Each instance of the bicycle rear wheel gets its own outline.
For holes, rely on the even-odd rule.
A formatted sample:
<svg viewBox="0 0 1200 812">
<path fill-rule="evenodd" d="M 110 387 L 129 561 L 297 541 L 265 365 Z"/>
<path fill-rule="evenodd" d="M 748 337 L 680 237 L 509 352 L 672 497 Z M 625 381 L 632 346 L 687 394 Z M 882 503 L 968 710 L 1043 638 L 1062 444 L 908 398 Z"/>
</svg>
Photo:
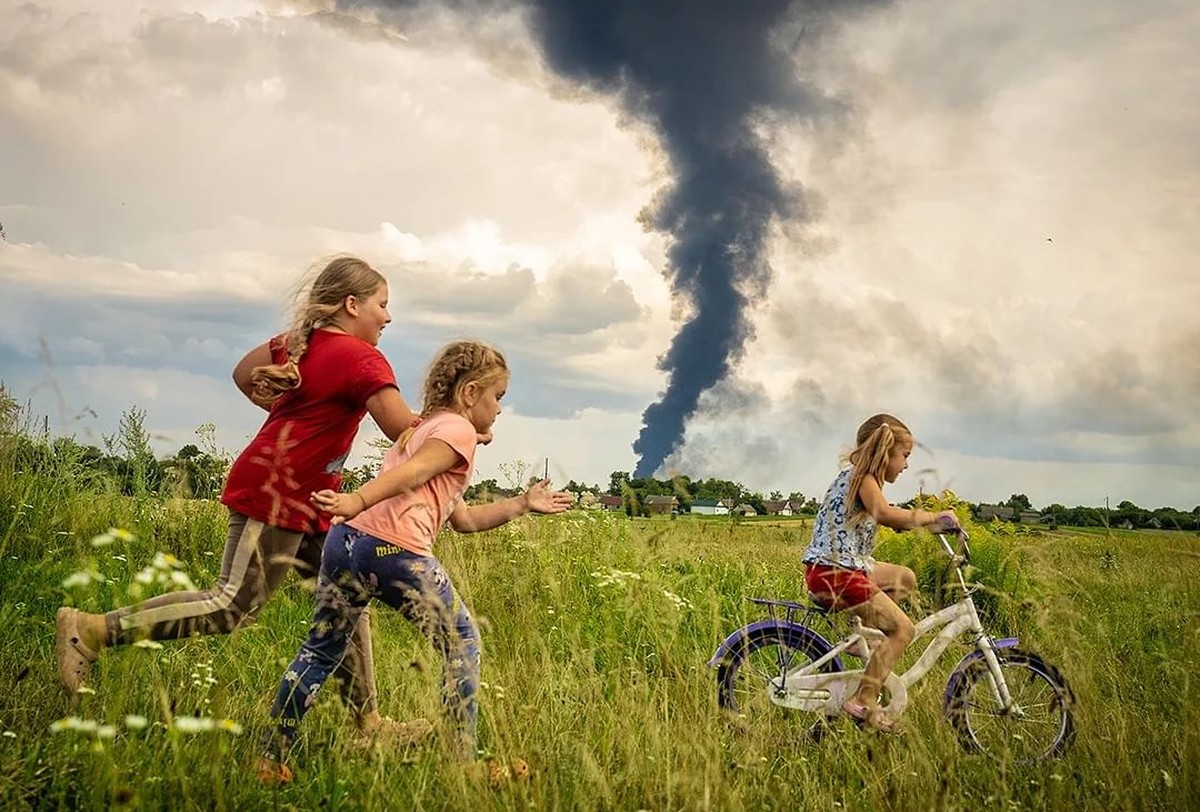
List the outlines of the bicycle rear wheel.
<svg viewBox="0 0 1200 812">
<path fill-rule="evenodd" d="M 718 669 L 718 700 L 722 709 L 760 721 L 770 718 L 780 718 L 800 714 L 802 718 L 812 719 L 813 714 L 784 708 L 777 702 L 785 696 L 784 683 L 786 675 L 813 662 L 826 654 L 831 648 L 821 636 L 803 626 L 795 625 L 758 630 L 749 634 Z M 822 672 L 840 671 L 837 658 L 821 667 Z"/>
<path fill-rule="evenodd" d="M 982 658 L 971 661 L 961 675 L 957 690 L 950 700 L 949 717 L 962 745 L 967 751 L 984 753 L 993 758 L 1024 762 L 1030 762 L 1063 755 L 1073 740 L 1075 727 L 1072 713 L 1073 695 L 1058 670 L 1035 655 L 1015 649 L 1005 649 L 997 652 L 1002 673 L 1013 701 L 1012 709 L 1004 711 L 992 687 L 987 664 Z"/>
</svg>

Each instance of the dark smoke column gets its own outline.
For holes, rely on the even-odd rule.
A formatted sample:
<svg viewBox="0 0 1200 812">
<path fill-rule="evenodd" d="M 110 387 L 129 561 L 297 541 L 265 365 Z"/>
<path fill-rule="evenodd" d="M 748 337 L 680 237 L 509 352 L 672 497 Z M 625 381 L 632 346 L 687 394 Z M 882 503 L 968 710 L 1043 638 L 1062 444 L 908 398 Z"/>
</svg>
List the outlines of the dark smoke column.
<svg viewBox="0 0 1200 812">
<path fill-rule="evenodd" d="M 772 274 L 762 254 L 773 223 L 779 218 L 806 218 L 801 189 L 782 185 L 753 126 L 764 113 L 814 119 L 837 105 L 801 82 L 787 53 L 819 35 L 830 20 L 887 0 L 427 0 L 333 0 L 335 8 L 352 12 L 367 6 L 403 15 L 447 10 L 483 17 L 505 8 L 528 10 L 530 27 L 552 69 L 581 85 L 617 96 L 627 111 L 654 127 L 672 164 L 675 182 L 650 205 L 648 225 L 670 235 L 668 278 L 674 295 L 690 314 L 658 365 L 668 375 L 667 391 L 643 413 L 643 428 L 633 447 L 639 458 L 635 475 L 652 475 L 680 444 L 686 420 L 694 413 L 701 394 L 726 377 L 741 356 L 751 332 L 747 310 L 764 294 Z M 782 49 L 776 38 L 789 31 Z"/>
<path fill-rule="evenodd" d="M 765 291 L 771 272 L 762 255 L 774 218 L 804 216 L 798 189 L 784 190 L 753 127 L 755 116 L 775 107 L 803 115 L 821 102 L 796 81 L 790 62 L 773 44 L 772 35 L 791 12 L 806 13 L 811 6 L 845 7 L 850 2 L 796 3 L 770 0 L 534 0 L 531 23 L 551 67 L 561 75 L 598 90 L 617 93 L 628 110 L 655 127 L 673 166 L 674 184 L 650 207 L 650 225 L 672 236 L 667 274 L 674 293 L 690 306 L 690 315 L 658 363 L 669 379 L 665 394 L 643 412 L 643 428 L 633 447 L 639 458 L 635 476 L 652 475 L 682 440 L 685 421 L 694 413 L 701 394 L 728 375 L 751 334 L 746 309 Z"/>
</svg>

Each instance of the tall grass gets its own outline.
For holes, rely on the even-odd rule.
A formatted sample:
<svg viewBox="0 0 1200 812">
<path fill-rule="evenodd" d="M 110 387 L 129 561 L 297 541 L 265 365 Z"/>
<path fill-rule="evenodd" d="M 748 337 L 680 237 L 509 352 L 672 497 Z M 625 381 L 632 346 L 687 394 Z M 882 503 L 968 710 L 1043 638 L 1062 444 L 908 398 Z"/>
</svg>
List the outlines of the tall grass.
<svg viewBox="0 0 1200 812">
<path fill-rule="evenodd" d="M 1073 750 L 1062 760 L 1025 768 L 964 754 L 939 714 L 940 696 L 953 655 L 912 691 L 904 738 L 882 738 L 844 725 L 818 743 L 805 736 L 809 720 L 786 714 L 766 719 L 728 720 L 717 710 L 714 674 L 704 664 L 723 637 L 759 614 L 747 596 L 803 597 L 801 554 L 808 535 L 796 525 L 688 519 L 636 520 L 584 512 L 522 520 L 483 535 L 445 534 L 436 548 L 484 630 L 481 746 L 500 766 L 524 758 L 532 775 L 492 784 L 486 771 L 456 765 L 441 741 L 403 751 L 358 750 L 335 690 L 306 718 L 295 760 L 297 781 L 283 788 L 262 787 L 248 770 L 277 680 L 303 638 L 311 612 L 310 594 L 293 581 L 265 608 L 258 624 L 232 635 L 105 652 L 93 669 L 93 690 L 69 703 L 55 681 L 53 611 L 64 602 L 98 612 L 124 603 L 136 575 L 160 551 L 173 553 L 198 585 L 214 583 L 225 533 L 224 510 L 215 503 L 126 498 L 92 487 L 63 460 L 26 466 L 0 443 L 0 629 L 0 808 L 11 809 L 399 809 L 999 809 L 1184 809 L 1200 796 L 1196 679 L 1199 588 L 1189 572 L 1200 550 L 1196 537 L 1172 533 L 1000 535 L 987 527 L 972 528 L 977 578 L 986 584 L 984 611 L 997 634 L 1013 634 L 1060 668 L 1076 692 L 1079 733 Z M 439 718 L 436 656 L 403 620 L 382 606 L 373 612 L 381 706 L 389 716 Z M 898 534 L 882 539 L 879 557 L 914 565 L 922 584 L 921 612 L 956 598 L 945 588 L 937 542 L 924 534 Z M 114 526 L 134 536 L 97 549 L 90 539 Z M 82 569 L 106 579 L 70 589 L 61 584 Z M 208 719 L 215 729 L 191 733 L 179 719 Z"/>
</svg>

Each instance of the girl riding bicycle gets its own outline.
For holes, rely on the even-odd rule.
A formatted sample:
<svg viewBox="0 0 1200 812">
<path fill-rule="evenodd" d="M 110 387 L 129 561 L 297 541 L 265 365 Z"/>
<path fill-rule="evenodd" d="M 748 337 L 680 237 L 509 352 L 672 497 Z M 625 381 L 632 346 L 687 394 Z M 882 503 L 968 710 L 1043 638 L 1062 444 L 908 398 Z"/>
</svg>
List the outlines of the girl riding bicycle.
<svg viewBox="0 0 1200 812">
<path fill-rule="evenodd" d="M 914 635 L 914 624 L 897 604 L 916 588 L 915 573 L 908 567 L 875 561 L 872 556 L 878 525 L 904 530 L 933 525 L 955 530 L 959 524 L 953 511 L 934 512 L 902 509 L 889 504 L 881 492 L 884 484 L 894 482 L 905 469 L 913 446 L 913 435 L 899 419 L 887 414 L 873 415 L 857 431 L 855 447 L 847 455 L 844 466 L 830 486 L 817 513 L 812 539 L 802 559 L 806 566 L 806 585 L 815 601 L 830 611 L 850 610 L 868 626 L 881 630 L 887 637 L 872 653 L 855 695 L 841 706 L 849 716 L 882 732 L 898 732 L 896 723 L 877 708 L 880 688 Z"/>
</svg>

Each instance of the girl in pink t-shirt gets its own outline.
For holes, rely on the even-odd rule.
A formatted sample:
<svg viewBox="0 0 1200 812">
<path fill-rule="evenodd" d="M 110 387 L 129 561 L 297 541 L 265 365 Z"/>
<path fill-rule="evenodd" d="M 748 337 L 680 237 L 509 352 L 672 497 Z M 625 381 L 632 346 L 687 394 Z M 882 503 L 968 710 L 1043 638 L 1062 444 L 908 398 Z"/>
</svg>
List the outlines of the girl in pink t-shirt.
<svg viewBox="0 0 1200 812">
<path fill-rule="evenodd" d="M 278 724 L 268 738 L 257 769 L 264 782 L 290 781 L 292 771 L 283 763 L 299 722 L 345 654 L 352 631 L 372 598 L 400 611 L 426 635 L 443 656 L 443 700 L 455 730 L 454 750 L 464 759 L 475 758 L 480 651 L 478 629 L 439 561 L 430 553 L 435 536 L 446 520 L 460 533 L 491 529 L 528 512 L 559 513 L 571 505 L 571 494 L 548 491 L 548 480 L 536 483 L 519 496 L 485 505 L 467 506 L 459 500 L 470 478 L 477 435 L 489 435 L 510 377 L 505 358 L 498 351 L 482 343 L 461 340 L 444 347 L 436 357 L 426 378 L 421 424 L 402 435 L 385 457 L 379 476 L 350 494 L 325 489 L 311 495 L 313 504 L 336 517 L 325 543 L 318 585 L 316 612 L 307 639 L 282 678 L 271 714 Z"/>
</svg>

